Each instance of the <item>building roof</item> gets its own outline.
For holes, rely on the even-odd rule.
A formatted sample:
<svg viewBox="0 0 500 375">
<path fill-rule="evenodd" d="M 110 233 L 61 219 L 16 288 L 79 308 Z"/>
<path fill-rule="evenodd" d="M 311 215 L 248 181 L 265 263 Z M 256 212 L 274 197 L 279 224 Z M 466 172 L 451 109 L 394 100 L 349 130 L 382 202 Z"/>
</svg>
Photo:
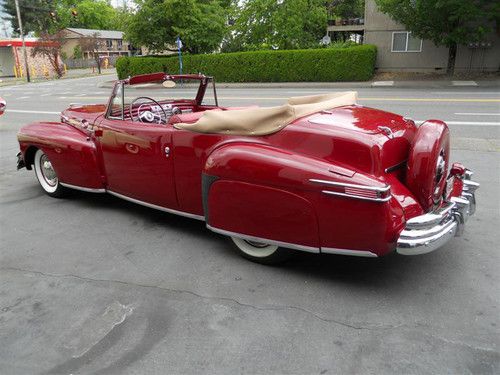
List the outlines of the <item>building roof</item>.
<svg viewBox="0 0 500 375">
<path fill-rule="evenodd" d="M 0 38 L 0 47 L 20 47 L 22 46 L 22 42 L 21 38 Z M 45 41 L 41 40 L 38 38 L 25 38 L 25 43 L 26 47 L 29 47 L 53 45 L 56 43 L 52 41 Z"/>
<path fill-rule="evenodd" d="M 98 37 L 104 39 L 123 39 L 123 33 L 122 31 L 110 30 L 99 30 L 93 29 L 71 28 L 67 28 L 64 30 L 67 30 L 77 34 L 79 34 L 79 36 L 93 36 L 94 34 L 98 34 Z M 71 36 L 68 37 L 71 38 Z"/>
</svg>

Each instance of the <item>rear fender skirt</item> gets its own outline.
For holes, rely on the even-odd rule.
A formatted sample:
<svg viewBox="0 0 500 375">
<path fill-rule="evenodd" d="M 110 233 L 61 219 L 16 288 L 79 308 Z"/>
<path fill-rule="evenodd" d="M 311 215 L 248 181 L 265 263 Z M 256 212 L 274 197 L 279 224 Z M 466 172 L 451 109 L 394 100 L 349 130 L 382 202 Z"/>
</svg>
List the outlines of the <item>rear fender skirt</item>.
<svg viewBox="0 0 500 375">
<path fill-rule="evenodd" d="M 66 124 L 51 122 L 41 122 L 28 125 L 22 128 L 18 134 L 18 139 L 23 157 L 26 157 L 27 150 L 34 147 L 40 149 L 47 154 L 57 174 L 60 181 L 67 184 L 92 189 L 100 189 L 105 188 L 101 171 L 97 156 L 97 152 L 95 144 L 92 139 L 85 134 L 71 126 Z"/>
<path fill-rule="evenodd" d="M 302 191 L 307 185 L 304 177 L 309 176 L 315 168 L 304 158 L 266 145 L 240 142 L 234 142 L 216 149 L 209 156 L 204 166 L 203 176 L 203 199 L 206 221 L 212 227 L 225 231 L 253 237 L 267 239 L 278 242 L 319 249 L 319 237 L 316 212 L 312 203 Z M 310 173 L 304 172 L 308 167 L 312 168 Z M 329 164 L 323 163 L 326 169 Z"/>
</svg>

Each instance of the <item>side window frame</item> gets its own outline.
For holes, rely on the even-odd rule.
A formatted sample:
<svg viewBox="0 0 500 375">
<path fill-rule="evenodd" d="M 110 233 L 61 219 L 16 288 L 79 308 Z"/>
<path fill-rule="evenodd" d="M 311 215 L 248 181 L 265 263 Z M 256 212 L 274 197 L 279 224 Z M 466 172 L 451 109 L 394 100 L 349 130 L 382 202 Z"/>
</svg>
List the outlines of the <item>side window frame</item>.
<svg viewBox="0 0 500 375">
<path fill-rule="evenodd" d="M 108 109 L 106 114 L 106 118 L 108 119 L 119 120 L 124 120 L 124 90 L 125 86 L 123 81 L 116 83 L 108 104 Z M 120 87 L 121 89 L 121 115 L 120 117 L 116 116 L 112 116 L 111 113 L 114 101 L 117 97 L 117 92 Z"/>
</svg>

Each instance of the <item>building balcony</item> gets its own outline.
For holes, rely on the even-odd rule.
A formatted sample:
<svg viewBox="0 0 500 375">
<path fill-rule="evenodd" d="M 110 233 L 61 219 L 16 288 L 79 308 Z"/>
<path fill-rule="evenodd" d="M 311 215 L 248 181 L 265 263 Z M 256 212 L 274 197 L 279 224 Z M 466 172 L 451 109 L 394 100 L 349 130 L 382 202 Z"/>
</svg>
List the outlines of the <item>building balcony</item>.
<svg viewBox="0 0 500 375">
<path fill-rule="evenodd" d="M 365 27 L 364 22 L 364 18 L 351 18 L 349 19 L 334 19 L 328 20 L 327 31 L 364 31 Z"/>
</svg>

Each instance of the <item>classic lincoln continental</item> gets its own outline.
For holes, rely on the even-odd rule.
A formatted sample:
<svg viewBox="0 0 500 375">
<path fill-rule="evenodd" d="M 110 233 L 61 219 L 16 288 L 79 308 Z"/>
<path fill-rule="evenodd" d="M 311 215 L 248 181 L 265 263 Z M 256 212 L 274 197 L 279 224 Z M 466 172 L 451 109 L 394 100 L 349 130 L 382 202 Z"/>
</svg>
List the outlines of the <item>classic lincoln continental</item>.
<svg viewBox="0 0 500 375">
<path fill-rule="evenodd" d="M 208 229 L 229 237 L 241 255 L 256 262 L 271 263 L 282 261 L 292 253 L 291 249 L 320 253 L 378 257 L 394 252 L 405 255 L 425 254 L 443 246 L 453 237 L 461 234 L 468 217 L 475 212 L 475 191 L 480 185 L 471 180 L 472 172 L 459 163 L 450 165 L 450 131 L 444 121 L 428 120 L 417 127 L 412 119 L 356 104 L 356 92 L 349 92 L 290 98 L 285 104 L 274 107 L 223 107 L 218 104 L 214 80 L 206 75 L 171 75 L 164 73 L 154 73 L 116 81 L 107 105 L 73 105 L 63 111 L 59 122 L 38 122 L 23 127 L 18 134 L 19 143 L 18 168 L 33 169 L 42 188 L 49 196 L 62 197 L 71 189 L 95 193 L 108 193 L 123 199 L 174 214 L 205 221 Z M 176 84 L 186 92 L 193 92 L 194 99 L 177 99 Z"/>
</svg>

